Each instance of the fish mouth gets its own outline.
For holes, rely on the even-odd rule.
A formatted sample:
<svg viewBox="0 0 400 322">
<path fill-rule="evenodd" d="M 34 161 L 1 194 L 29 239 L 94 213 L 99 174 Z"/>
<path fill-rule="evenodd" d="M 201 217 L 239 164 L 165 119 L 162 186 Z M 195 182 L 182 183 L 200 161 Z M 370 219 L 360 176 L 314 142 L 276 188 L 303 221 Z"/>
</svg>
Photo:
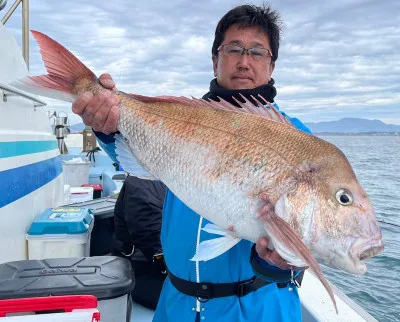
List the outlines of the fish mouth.
<svg viewBox="0 0 400 322">
<path fill-rule="evenodd" d="M 322 240 L 317 249 L 312 250 L 317 254 L 316 258 L 328 266 L 340 269 L 348 273 L 360 276 L 367 272 L 367 264 L 365 260 L 381 253 L 384 249 L 384 245 L 381 234 L 379 233 L 370 238 L 354 237 L 349 237 L 344 244 L 342 244 L 343 240 L 338 243 L 344 246 L 332 248 L 327 256 L 327 251 L 334 243 L 328 238 L 325 243 Z"/>
<path fill-rule="evenodd" d="M 369 242 L 365 245 L 360 254 L 359 257 L 360 260 L 364 260 L 372 257 L 377 255 L 382 252 L 383 252 L 384 248 L 384 245 L 382 239 L 376 239 L 374 240 Z"/>
<path fill-rule="evenodd" d="M 348 257 L 351 261 L 353 265 L 344 264 L 344 270 L 352 274 L 361 275 L 365 274 L 367 270 L 367 266 L 364 260 L 368 259 L 381 253 L 384 249 L 384 245 L 381 234 L 377 234 L 372 238 L 359 238 L 353 239 L 351 243 L 352 245 L 346 256 L 344 258 Z"/>
<path fill-rule="evenodd" d="M 380 233 L 379 235 L 372 239 L 367 239 L 369 240 L 363 239 L 357 240 L 353 246 L 353 253 L 357 259 L 361 261 L 372 257 L 377 255 L 382 252 L 383 252 L 384 248 L 384 244 Z"/>
</svg>

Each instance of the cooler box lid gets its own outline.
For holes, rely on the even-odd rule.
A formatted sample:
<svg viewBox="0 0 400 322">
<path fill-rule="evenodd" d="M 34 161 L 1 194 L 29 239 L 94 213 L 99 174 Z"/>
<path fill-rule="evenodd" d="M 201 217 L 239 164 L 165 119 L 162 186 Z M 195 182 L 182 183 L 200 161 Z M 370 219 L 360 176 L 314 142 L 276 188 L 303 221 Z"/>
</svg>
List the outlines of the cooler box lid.
<svg viewBox="0 0 400 322">
<path fill-rule="evenodd" d="M 34 220 L 28 232 L 28 235 L 62 234 L 83 234 L 89 232 L 93 226 L 94 222 L 94 218 L 91 209 L 86 208 L 60 207 L 58 208 L 48 208 Z"/>
<path fill-rule="evenodd" d="M 133 290 L 135 283 L 130 261 L 124 258 L 112 256 L 100 256 L 96 257 L 48 259 L 44 260 L 32 260 L 18 261 L 5 263 L 0 265 L 0 300 L 18 298 L 52 296 L 77 295 L 92 295 L 101 300 L 116 298 L 127 294 Z"/>
<path fill-rule="evenodd" d="M 116 199 L 112 198 L 104 197 L 105 198 L 100 198 L 92 200 L 79 203 L 75 203 L 70 205 L 65 206 L 68 207 L 73 207 L 90 208 L 93 212 L 93 214 L 95 218 L 95 220 L 99 220 L 113 217 L 114 215 L 114 210 L 116 202 Z"/>
</svg>

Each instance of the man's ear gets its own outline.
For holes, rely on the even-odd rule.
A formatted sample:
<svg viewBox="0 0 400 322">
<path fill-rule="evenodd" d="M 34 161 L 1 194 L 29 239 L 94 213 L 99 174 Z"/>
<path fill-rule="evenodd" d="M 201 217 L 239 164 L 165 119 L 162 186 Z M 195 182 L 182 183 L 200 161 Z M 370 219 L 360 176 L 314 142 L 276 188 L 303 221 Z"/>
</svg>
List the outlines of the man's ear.
<svg viewBox="0 0 400 322">
<path fill-rule="evenodd" d="M 275 62 L 272 62 L 270 68 L 269 80 L 270 80 L 274 70 L 275 66 Z"/>
<path fill-rule="evenodd" d="M 212 56 L 213 66 L 214 76 L 217 76 L 218 60 L 218 56 Z"/>
</svg>

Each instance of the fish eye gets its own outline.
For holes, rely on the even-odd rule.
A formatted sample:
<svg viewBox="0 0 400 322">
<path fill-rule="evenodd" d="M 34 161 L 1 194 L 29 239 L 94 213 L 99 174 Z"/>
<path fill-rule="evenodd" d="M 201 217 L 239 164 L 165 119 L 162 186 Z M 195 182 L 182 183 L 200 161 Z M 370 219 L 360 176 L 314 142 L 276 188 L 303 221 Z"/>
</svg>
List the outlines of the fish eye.
<svg viewBox="0 0 400 322">
<path fill-rule="evenodd" d="M 346 189 L 341 189 L 336 192 L 336 198 L 339 203 L 344 206 L 348 206 L 352 204 L 353 202 L 353 198 L 351 192 Z"/>
</svg>

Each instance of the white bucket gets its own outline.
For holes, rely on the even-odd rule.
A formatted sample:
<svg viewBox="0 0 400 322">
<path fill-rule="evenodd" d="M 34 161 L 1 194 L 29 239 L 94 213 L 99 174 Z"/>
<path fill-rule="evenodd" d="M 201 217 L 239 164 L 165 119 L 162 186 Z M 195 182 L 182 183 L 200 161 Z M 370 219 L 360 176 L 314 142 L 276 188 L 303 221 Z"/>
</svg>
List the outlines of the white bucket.
<svg viewBox="0 0 400 322">
<path fill-rule="evenodd" d="M 73 163 L 74 159 L 69 161 L 63 161 L 63 170 L 65 179 L 64 184 L 69 185 L 72 187 L 79 187 L 83 184 L 87 184 L 89 181 L 89 177 L 90 161 L 84 161 L 80 158 L 78 162 L 74 162 Z"/>
</svg>

